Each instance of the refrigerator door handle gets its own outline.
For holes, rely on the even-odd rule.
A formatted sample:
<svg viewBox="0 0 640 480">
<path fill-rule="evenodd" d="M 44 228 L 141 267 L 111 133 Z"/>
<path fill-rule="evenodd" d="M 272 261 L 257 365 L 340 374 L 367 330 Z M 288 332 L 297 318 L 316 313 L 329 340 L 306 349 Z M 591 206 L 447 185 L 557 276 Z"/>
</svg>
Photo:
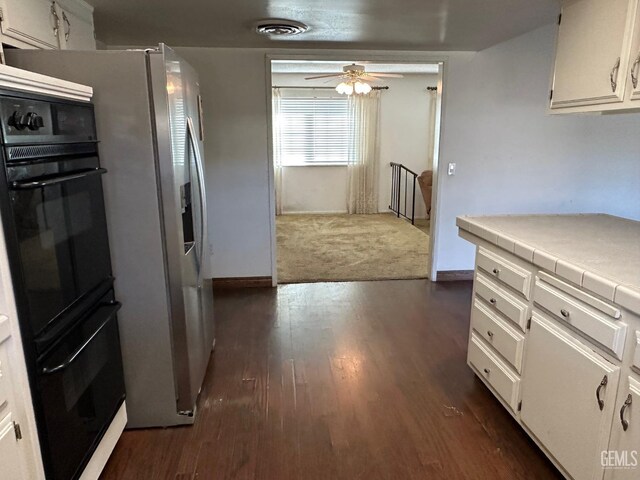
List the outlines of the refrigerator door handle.
<svg viewBox="0 0 640 480">
<path fill-rule="evenodd" d="M 200 248 L 198 276 L 198 285 L 201 285 L 203 278 L 203 263 L 204 255 L 206 250 L 204 245 L 207 231 L 207 208 L 206 191 L 204 181 L 204 170 L 199 148 L 195 135 L 193 121 L 191 117 L 187 117 L 187 130 L 190 143 L 194 153 L 198 180 L 198 186 L 201 199 L 200 203 L 201 225 L 201 229 Z"/>
</svg>

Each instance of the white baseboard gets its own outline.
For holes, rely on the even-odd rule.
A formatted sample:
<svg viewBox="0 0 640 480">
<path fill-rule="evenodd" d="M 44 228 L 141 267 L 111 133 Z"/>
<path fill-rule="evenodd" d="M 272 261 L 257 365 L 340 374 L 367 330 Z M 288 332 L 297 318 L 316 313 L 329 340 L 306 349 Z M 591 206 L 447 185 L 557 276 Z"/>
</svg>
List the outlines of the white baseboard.
<svg viewBox="0 0 640 480">
<path fill-rule="evenodd" d="M 98 480 L 106 464 L 114 449 L 116 444 L 122 433 L 127 422 L 126 404 L 123 402 L 93 455 L 81 475 L 80 480 Z"/>
</svg>

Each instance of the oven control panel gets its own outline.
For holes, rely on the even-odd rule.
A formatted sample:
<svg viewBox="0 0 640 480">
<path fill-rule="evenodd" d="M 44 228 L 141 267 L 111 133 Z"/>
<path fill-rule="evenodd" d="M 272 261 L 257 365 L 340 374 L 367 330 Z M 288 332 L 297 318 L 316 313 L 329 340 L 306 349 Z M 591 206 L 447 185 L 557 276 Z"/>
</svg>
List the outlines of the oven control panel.
<svg viewBox="0 0 640 480">
<path fill-rule="evenodd" d="M 3 125 L 7 135 L 18 135 L 22 136 L 37 135 L 52 135 L 53 131 L 51 105 L 45 102 L 36 101 L 18 98 L 3 98 L 2 103 Z"/>
<path fill-rule="evenodd" d="M 0 109 L 2 132 L 2 143 L 9 144 L 22 144 L 35 142 L 58 143 L 92 142 L 96 141 L 96 131 L 92 104 L 54 99 L 50 101 L 19 96 L 4 96 L 0 94 Z"/>
</svg>

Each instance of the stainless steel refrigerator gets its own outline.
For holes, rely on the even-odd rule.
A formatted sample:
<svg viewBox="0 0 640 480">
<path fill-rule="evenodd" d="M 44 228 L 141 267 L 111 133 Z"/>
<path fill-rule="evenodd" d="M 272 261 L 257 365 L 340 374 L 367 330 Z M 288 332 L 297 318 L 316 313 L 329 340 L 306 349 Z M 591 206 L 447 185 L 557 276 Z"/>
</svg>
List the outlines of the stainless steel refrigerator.
<svg viewBox="0 0 640 480">
<path fill-rule="evenodd" d="M 129 428 L 193 424 L 197 400 L 214 344 L 213 302 L 211 281 L 207 276 L 210 246 L 208 239 L 201 100 L 197 72 L 165 44 L 156 49 L 124 51 L 7 51 L 7 64 L 88 85 L 93 86 L 101 165 L 109 171 L 104 180 L 105 199 L 116 292 L 122 304 L 119 320 L 124 366 Z"/>
</svg>

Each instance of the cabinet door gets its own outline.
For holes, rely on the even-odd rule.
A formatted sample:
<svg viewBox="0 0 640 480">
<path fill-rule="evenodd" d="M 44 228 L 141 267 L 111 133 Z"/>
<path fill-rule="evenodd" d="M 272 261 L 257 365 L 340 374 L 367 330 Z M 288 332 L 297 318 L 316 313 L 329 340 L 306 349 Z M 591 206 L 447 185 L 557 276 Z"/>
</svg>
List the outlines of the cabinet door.
<svg viewBox="0 0 640 480">
<path fill-rule="evenodd" d="M 522 380 L 522 402 L 521 419 L 534 436 L 538 438 L 554 458 L 558 461 L 574 480 L 601 479 L 604 474 L 600 461 L 601 451 L 607 450 L 619 376 L 619 368 L 598 355 L 588 347 L 563 330 L 555 323 L 534 312 L 528 340 Z"/>
<path fill-rule="evenodd" d="M 616 406 L 616 413 L 608 455 L 604 459 L 607 467 L 606 480 L 637 480 L 640 476 L 640 382 L 632 377 L 624 379 L 626 384 Z M 623 421 L 626 422 L 626 431 L 623 425 Z"/>
<path fill-rule="evenodd" d="M 93 12 L 92 8 L 85 3 L 78 0 L 59 0 L 58 4 L 60 23 L 60 44 L 62 49 L 75 50 L 95 50 L 96 46 L 94 33 Z"/>
<path fill-rule="evenodd" d="M 45 0 L 0 0 L 0 4 L 2 8 L 2 31 L 4 38 L 2 42 L 22 48 L 58 49 L 59 45 L 56 27 L 55 8 L 53 2 Z"/>
<path fill-rule="evenodd" d="M 559 108 L 622 102 L 624 98 L 629 64 L 631 36 L 633 18 L 631 14 L 638 0 L 566 0 L 563 4 L 562 13 L 557 42 L 556 59 L 551 109 Z"/>
<path fill-rule="evenodd" d="M 640 1 L 636 6 L 634 27 L 634 31 L 632 39 L 629 75 L 628 83 L 629 82 L 630 97 L 632 101 L 640 103 Z"/>
<path fill-rule="evenodd" d="M 18 446 L 18 442 L 15 435 L 14 426 L 11 414 L 5 415 L 0 421 L 0 478 L 5 479 L 18 479 L 23 478 L 21 470 L 21 452 Z"/>
</svg>

